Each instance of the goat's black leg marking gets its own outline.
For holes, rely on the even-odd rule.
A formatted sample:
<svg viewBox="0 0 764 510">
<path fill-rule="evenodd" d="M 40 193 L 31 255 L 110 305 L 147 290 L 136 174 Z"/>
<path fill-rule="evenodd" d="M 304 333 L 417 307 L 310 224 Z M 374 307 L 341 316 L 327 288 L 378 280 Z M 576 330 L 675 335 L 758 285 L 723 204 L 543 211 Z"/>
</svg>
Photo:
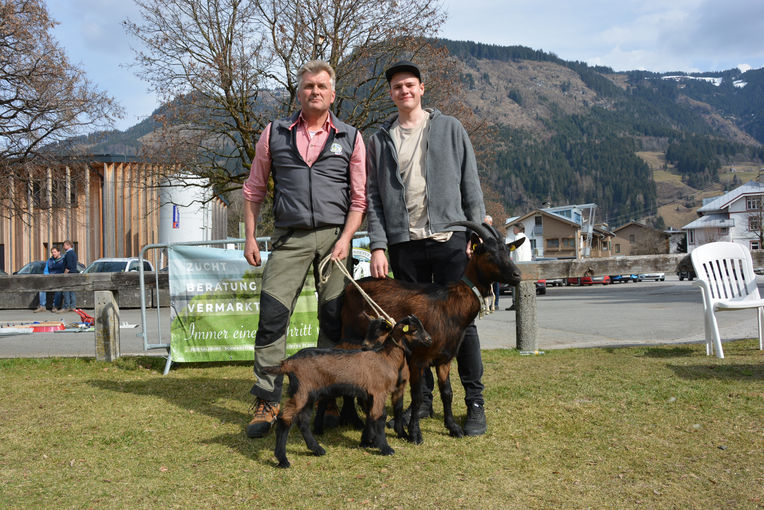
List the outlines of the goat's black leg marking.
<svg viewBox="0 0 764 510">
<path fill-rule="evenodd" d="M 405 424 L 403 422 L 403 396 L 399 395 L 401 396 L 393 400 L 393 418 L 394 430 L 399 438 L 406 438 Z"/>
<path fill-rule="evenodd" d="M 385 433 L 385 421 L 386 415 L 383 413 L 381 417 L 374 421 L 373 425 L 376 435 L 375 439 L 376 441 L 376 445 L 379 449 L 382 455 L 393 455 L 395 452 L 393 448 L 389 446 L 389 444 L 387 441 Z"/>
<path fill-rule="evenodd" d="M 371 399 L 367 397 L 363 402 L 364 406 L 364 411 L 366 414 L 366 421 L 361 438 L 360 447 L 370 447 L 374 445 L 376 432 L 374 428 L 374 422 L 371 416 Z"/>
<path fill-rule="evenodd" d="M 323 435 L 324 431 L 324 417 L 328 402 L 328 398 L 321 398 L 318 402 L 314 419 L 314 423 L 313 430 L 314 434 L 319 435 Z"/>
<path fill-rule="evenodd" d="M 364 421 L 359 418 L 356 408 L 354 397 L 346 396 L 343 399 L 343 403 L 340 415 L 340 425 L 349 425 L 357 430 L 361 430 L 364 426 Z"/>
<path fill-rule="evenodd" d="M 453 393 L 450 381 L 450 364 L 437 366 L 438 383 L 444 410 L 444 424 L 452 437 L 463 437 L 463 431 L 461 427 L 456 421 L 453 415 L 452 407 Z"/>
<path fill-rule="evenodd" d="M 419 410 L 422 404 L 423 367 L 417 367 L 411 371 L 411 395 L 412 399 L 410 420 L 408 426 L 408 441 L 420 445 L 423 441 L 419 423 Z"/>
<path fill-rule="evenodd" d="M 282 468 L 286 468 L 290 467 L 290 463 L 287 458 L 286 453 L 286 446 L 288 435 L 292 425 L 291 423 L 287 424 L 280 417 L 277 421 L 276 432 L 276 443 L 274 453 L 278 462 L 278 467 Z"/>
<path fill-rule="evenodd" d="M 310 427 L 310 419 L 312 412 L 312 402 L 310 402 L 295 416 L 295 420 L 303 436 L 307 447 L 317 456 L 321 456 L 325 454 L 325 450 L 320 446 L 311 432 Z"/>
</svg>

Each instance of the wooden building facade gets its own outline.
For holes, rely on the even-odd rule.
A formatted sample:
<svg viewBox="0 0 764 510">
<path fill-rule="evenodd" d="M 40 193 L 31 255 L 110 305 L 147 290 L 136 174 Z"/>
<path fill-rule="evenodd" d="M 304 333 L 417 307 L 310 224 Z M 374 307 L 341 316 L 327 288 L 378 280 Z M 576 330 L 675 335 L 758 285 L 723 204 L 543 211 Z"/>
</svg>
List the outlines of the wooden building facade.
<svg viewBox="0 0 764 510">
<path fill-rule="evenodd" d="M 21 183 L 6 191 L 24 199 L 26 194 L 26 211 L 22 214 L 0 214 L 0 268 L 10 274 L 31 261 L 48 259 L 51 247 L 60 247 L 66 239 L 73 241 L 79 260 L 85 264 L 103 257 L 125 257 L 138 256 L 143 246 L 160 242 L 160 199 L 158 178 L 155 173 L 146 170 L 150 167 L 134 158 L 116 155 L 96 155 L 79 162 L 47 169 L 30 180 L 31 184 Z M 217 198 L 213 198 L 214 231 L 224 239 L 227 229 L 226 204 Z"/>
</svg>

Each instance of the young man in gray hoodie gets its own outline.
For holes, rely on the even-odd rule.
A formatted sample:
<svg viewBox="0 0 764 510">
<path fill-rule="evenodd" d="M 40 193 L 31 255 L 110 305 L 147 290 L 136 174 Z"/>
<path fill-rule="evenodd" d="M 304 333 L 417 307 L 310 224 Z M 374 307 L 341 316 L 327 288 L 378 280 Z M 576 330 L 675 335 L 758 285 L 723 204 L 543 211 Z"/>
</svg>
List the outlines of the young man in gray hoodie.
<svg viewBox="0 0 764 510">
<path fill-rule="evenodd" d="M 468 236 L 464 227 L 453 227 L 445 230 L 447 223 L 466 220 L 481 223 L 485 215 L 483 197 L 478 177 L 474 152 L 467 133 L 459 121 L 436 110 L 421 107 L 425 88 L 417 65 L 404 61 L 395 64 L 385 71 L 391 97 L 398 110 L 371 138 L 367 147 L 367 171 L 368 225 L 372 255 L 370 266 L 372 277 L 385 278 L 391 268 L 395 278 L 407 281 L 444 284 L 461 279 L 468 260 Z M 459 375 L 465 390 L 465 401 L 468 412 L 463 432 L 468 435 L 480 435 L 486 431 L 482 377 L 483 369 L 477 328 L 472 324 L 467 329 L 457 357 Z M 421 416 L 432 416 L 432 392 L 434 384 L 431 370 L 426 370 Z"/>
</svg>

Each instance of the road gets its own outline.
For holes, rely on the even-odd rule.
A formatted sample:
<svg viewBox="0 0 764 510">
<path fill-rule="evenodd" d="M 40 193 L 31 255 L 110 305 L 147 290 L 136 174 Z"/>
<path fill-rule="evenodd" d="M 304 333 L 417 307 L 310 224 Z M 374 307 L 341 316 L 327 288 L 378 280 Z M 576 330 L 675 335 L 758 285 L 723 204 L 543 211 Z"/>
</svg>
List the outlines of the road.
<svg viewBox="0 0 764 510">
<path fill-rule="evenodd" d="M 646 282 L 587 287 L 550 287 L 545 295 L 537 296 L 538 350 L 589 347 L 602 347 L 700 342 L 704 341 L 701 291 L 687 281 L 680 282 L 671 274 L 665 282 Z M 95 347 L 94 333 L 78 333 L 60 332 L 10 336 L 0 336 L 0 357 L 94 356 Z M 511 296 L 501 296 L 500 310 L 477 320 L 482 347 L 488 349 L 516 347 L 514 312 L 503 310 L 511 304 Z M 122 309 L 120 320 L 139 327 L 121 329 L 120 352 L 124 355 L 165 355 L 164 349 L 144 351 L 140 309 Z M 721 335 L 724 340 L 755 337 L 757 329 L 755 314 L 752 310 L 718 313 Z M 155 310 L 147 313 L 147 333 L 150 344 L 169 342 L 169 312 L 166 308 L 158 316 Z M 73 322 L 79 318 L 74 313 L 54 315 L 48 312 L 36 315 L 29 310 L 0 310 L 0 327 L 9 322 L 60 319 Z M 760 288 L 764 283 L 764 277 L 759 277 Z M 160 339 L 158 323 L 162 330 Z"/>
</svg>

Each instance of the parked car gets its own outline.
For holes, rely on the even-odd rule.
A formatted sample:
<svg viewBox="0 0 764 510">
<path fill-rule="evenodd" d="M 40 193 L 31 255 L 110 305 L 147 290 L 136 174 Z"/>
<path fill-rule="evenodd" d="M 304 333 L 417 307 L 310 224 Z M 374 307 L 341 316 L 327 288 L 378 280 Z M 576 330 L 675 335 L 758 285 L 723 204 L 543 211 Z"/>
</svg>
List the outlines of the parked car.
<svg viewBox="0 0 764 510">
<path fill-rule="evenodd" d="M 680 281 L 687 279 L 691 281 L 697 277 L 695 271 L 691 269 L 692 270 L 684 271 L 679 271 L 678 270 L 677 275 Z"/>
<path fill-rule="evenodd" d="M 14 275 L 33 274 L 44 274 L 45 265 L 48 261 L 34 261 L 26 264 L 21 268 L 13 273 Z M 87 268 L 84 264 L 78 262 L 78 268 L 81 273 Z"/>
<path fill-rule="evenodd" d="M 547 285 L 546 280 L 536 280 L 535 285 L 536 295 L 542 295 L 546 294 L 546 287 Z M 499 290 L 500 294 L 512 294 L 513 286 L 509 284 L 505 283 L 500 283 Z"/>
<path fill-rule="evenodd" d="M 128 258 L 101 258 L 91 263 L 83 272 L 88 273 L 121 272 L 139 271 L 140 265 L 140 259 L 135 257 Z M 154 270 L 152 264 L 147 260 L 143 260 L 143 270 L 149 272 Z"/>
<path fill-rule="evenodd" d="M 637 282 L 641 281 L 638 274 L 623 274 L 621 275 L 610 275 L 611 283 L 622 283 Z"/>
<path fill-rule="evenodd" d="M 638 275 L 640 280 L 648 281 L 652 280 L 653 281 L 665 281 L 665 273 L 661 272 L 657 272 L 653 273 L 643 273 Z"/>
<path fill-rule="evenodd" d="M 546 282 L 546 286 L 548 287 L 563 286 L 566 284 L 565 279 L 561 278 L 556 278 L 554 279 L 547 279 Z"/>
<path fill-rule="evenodd" d="M 581 278 L 577 277 L 568 277 L 566 281 L 566 285 L 570 286 L 573 285 L 581 285 Z"/>
<path fill-rule="evenodd" d="M 610 276 L 608 275 L 601 276 L 585 276 L 581 278 L 581 285 L 588 285 L 599 284 L 606 285 L 611 283 Z"/>
</svg>

